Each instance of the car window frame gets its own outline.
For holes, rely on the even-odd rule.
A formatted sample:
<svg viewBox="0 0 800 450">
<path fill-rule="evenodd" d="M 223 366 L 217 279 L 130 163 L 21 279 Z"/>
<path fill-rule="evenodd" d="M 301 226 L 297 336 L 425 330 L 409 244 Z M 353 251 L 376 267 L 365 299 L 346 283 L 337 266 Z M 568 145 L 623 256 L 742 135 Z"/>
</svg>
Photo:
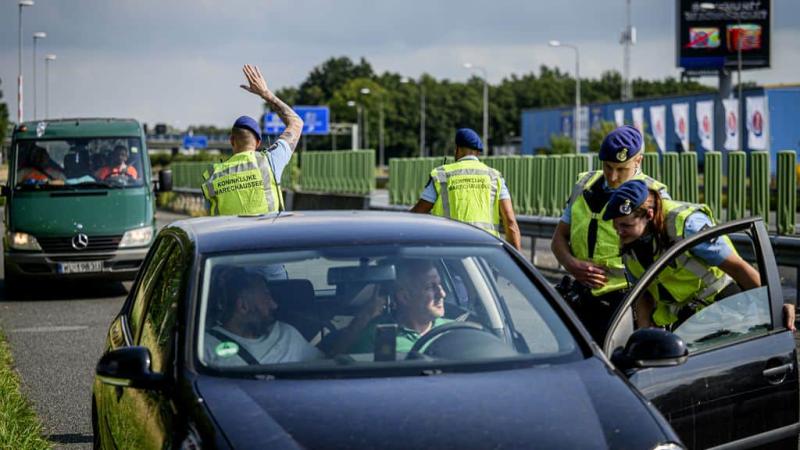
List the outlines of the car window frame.
<svg viewBox="0 0 800 450">
<path fill-rule="evenodd" d="M 144 262 L 139 270 L 129 295 L 124 306 L 121 321 L 123 325 L 126 344 L 130 346 L 138 343 L 140 338 L 141 326 L 136 330 L 133 330 L 130 323 L 131 315 L 137 296 L 145 283 L 151 284 L 155 278 L 149 280 L 145 280 L 146 273 L 158 250 L 160 243 L 170 238 L 175 242 L 179 242 L 179 240 L 167 234 L 158 235 L 150 248 Z M 163 260 L 153 263 L 158 265 L 153 271 L 154 276 L 158 275 L 160 267 L 164 264 Z M 143 307 L 144 312 L 142 318 L 146 313 L 149 305 L 146 303 Z"/>
<path fill-rule="evenodd" d="M 181 316 L 181 309 L 180 304 L 184 296 L 185 289 L 190 275 L 185 259 L 188 258 L 187 250 L 180 239 L 170 234 L 166 234 L 163 239 L 171 239 L 174 245 L 170 250 L 166 257 L 161 263 L 157 271 L 157 277 L 151 282 L 155 284 L 154 289 L 160 285 L 161 291 L 150 291 L 151 296 L 148 299 L 146 303 L 142 321 L 136 341 L 136 345 L 142 346 L 142 330 L 151 310 L 153 300 L 157 296 L 163 299 L 163 295 L 166 284 L 163 276 L 165 272 L 163 267 L 170 258 L 174 255 L 176 251 L 179 252 L 179 265 L 180 269 L 177 273 L 180 277 L 180 281 L 174 314 L 175 317 L 173 327 L 178 326 Z M 162 373 L 167 373 L 174 368 L 174 364 L 177 357 L 176 351 L 177 347 L 177 343 L 174 339 L 169 345 L 170 349 L 173 353 L 167 357 L 171 365 L 165 365 L 161 367 Z M 153 352 L 151 348 L 147 347 L 151 354 L 151 359 Z"/>
<path fill-rule="evenodd" d="M 264 365 L 254 365 L 221 369 L 207 365 L 202 362 L 198 345 L 199 334 L 203 328 L 202 322 L 206 316 L 200 310 L 202 304 L 203 286 L 209 259 L 226 256 L 246 255 L 264 251 L 264 249 L 246 251 L 233 251 L 227 250 L 196 254 L 192 263 L 192 275 L 186 288 L 192 307 L 190 322 L 191 330 L 187 327 L 185 344 L 187 352 L 187 362 L 195 372 L 214 376 L 238 378 L 236 377 L 264 376 Z M 506 253 L 516 266 L 541 294 L 576 344 L 574 354 L 555 356 L 553 361 L 570 358 L 584 360 L 598 355 L 591 343 L 591 338 L 577 325 L 578 319 L 573 315 L 564 301 L 547 280 L 536 268 L 511 246 L 504 241 L 498 240 L 497 245 L 481 244 L 481 247 L 495 248 Z M 418 370 L 411 364 L 406 367 L 381 367 L 382 363 L 377 363 L 374 367 L 349 369 L 345 366 L 340 367 L 341 376 L 355 376 L 359 373 L 380 375 L 383 369 L 396 369 L 397 374 Z M 532 360 L 527 354 L 525 358 L 496 359 L 491 362 L 501 371 L 503 366 L 516 367 L 527 367 Z M 448 370 L 455 367 L 470 367 L 474 362 L 443 363 L 440 368 Z M 295 373 L 295 368 L 273 368 L 271 373 L 276 376 Z M 287 247 L 273 250 L 281 252 L 298 252 L 310 250 L 306 247 Z M 326 369 L 310 369 L 304 368 L 302 373 L 308 376 L 324 373 Z M 323 250 L 342 246 L 341 244 L 317 246 L 313 250 Z M 446 247 L 460 244 L 436 245 L 416 242 L 408 245 L 442 246 Z M 501 311 L 498 304 L 497 307 L 503 320 L 507 319 L 507 311 Z M 379 246 L 388 244 L 374 244 Z M 425 364 L 425 360 L 418 363 Z"/>
<path fill-rule="evenodd" d="M 666 265 L 699 243 L 724 235 L 730 236 L 734 242 L 739 239 L 733 239 L 737 233 L 744 233 L 752 244 L 755 258 L 762 281 L 762 286 L 767 286 L 767 295 L 769 303 L 771 324 L 767 334 L 781 331 L 780 318 L 782 313 L 783 297 L 779 277 L 776 270 L 767 270 L 767 263 L 771 262 L 772 266 L 777 267 L 766 227 L 761 217 L 747 217 L 715 226 L 682 240 L 671 247 L 656 261 L 649 267 L 620 304 L 613 317 L 603 344 L 603 353 L 610 358 L 614 350 L 615 336 L 617 330 L 623 323 L 624 316 L 628 313 L 634 300 L 644 293 L 646 289 L 662 269 Z M 721 348 L 715 347 L 693 353 L 690 357 Z M 734 346 L 741 340 L 729 344 Z M 629 335 L 623 340 L 627 341 Z"/>
</svg>

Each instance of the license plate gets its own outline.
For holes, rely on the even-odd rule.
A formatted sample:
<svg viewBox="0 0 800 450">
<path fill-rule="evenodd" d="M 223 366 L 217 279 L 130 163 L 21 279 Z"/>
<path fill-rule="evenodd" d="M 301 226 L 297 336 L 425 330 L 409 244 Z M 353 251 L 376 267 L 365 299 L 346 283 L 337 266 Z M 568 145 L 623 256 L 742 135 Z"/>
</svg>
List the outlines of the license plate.
<svg viewBox="0 0 800 450">
<path fill-rule="evenodd" d="M 58 268 L 59 273 L 65 274 L 80 273 L 103 272 L 103 261 L 82 261 L 80 262 L 59 263 Z"/>
</svg>

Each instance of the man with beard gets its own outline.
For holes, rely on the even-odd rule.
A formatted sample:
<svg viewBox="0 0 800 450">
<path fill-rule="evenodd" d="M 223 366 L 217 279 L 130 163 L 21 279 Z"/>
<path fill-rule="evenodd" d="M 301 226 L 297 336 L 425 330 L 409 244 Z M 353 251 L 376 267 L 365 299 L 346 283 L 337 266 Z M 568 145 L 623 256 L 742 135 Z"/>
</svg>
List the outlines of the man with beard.
<svg viewBox="0 0 800 450">
<path fill-rule="evenodd" d="M 205 363 L 214 366 L 234 366 L 298 362 L 324 358 L 323 354 L 316 348 L 308 343 L 300 333 L 292 325 L 276 320 L 274 313 L 278 307 L 269 290 L 267 283 L 260 274 L 240 268 L 230 268 L 224 270 L 217 278 L 217 289 L 211 290 L 216 299 L 210 299 L 209 304 L 216 300 L 219 305 L 216 325 L 206 329 L 205 344 Z"/>
<path fill-rule="evenodd" d="M 397 309 L 391 314 L 385 314 L 387 299 L 378 294 L 378 289 L 374 289 L 373 299 L 363 307 L 336 341 L 332 349 L 332 353 L 370 353 L 374 351 L 375 343 L 375 330 L 378 324 L 383 322 L 396 323 L 398 327 L 396 339 L 396 352 L 407 353 L 420 337 L 432 329 L 452 321 L 443 317 L 445 312 L 444 301 L 446 296 L 438 270 L 429 260 L 417 259 L 400 261 L 396 266 L 397 274 L 393 298 Z"/>
</svg>

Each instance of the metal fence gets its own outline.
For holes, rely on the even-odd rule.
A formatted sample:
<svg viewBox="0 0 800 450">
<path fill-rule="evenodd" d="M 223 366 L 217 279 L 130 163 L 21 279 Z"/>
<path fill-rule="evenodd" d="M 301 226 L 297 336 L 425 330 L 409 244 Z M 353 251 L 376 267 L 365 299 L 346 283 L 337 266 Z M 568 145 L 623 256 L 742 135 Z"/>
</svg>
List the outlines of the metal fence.
<svg viewBox="0 0 800 450">
<path fill-rule="evenodd" d="M 375 150 L 349 150 L 347 151 L 306 151 L 301 154 L 301 186 L 304 191 L 312 191 L 332 193 L 368 194 L 375 189 Z"/>
<path fill-rule="evenodd" d="M 794 234 L 796 225 L 797 183 L 795 168 L 796 155 L 793 150 L 778 151 L 778 165 L 775 180 L 771 176 L 769 153 L 765 151 L 743 152 L 706 152 L 702 174 L 696 152 L 647 153 L 643 162 L 643 171 L 667 185 L 671 196 L 676 200 L 707 203 L 719 220 L 733 220 L 747 216 L 761 216 L 768 224 L 774 212 L 778 234 Z M 558 217 L 562 212 L 566 201 L 579 173 L 601 166 L 596 154 L 565 155 L 503 156 L 482 158 L 485 163 L 503 173 L 516 211 L 523 215 Z M 433 168 L 444 163 L 443 158 L 393 158 L 389 165 L 389 200 L 392 205 L 411 205 L 416 202 Z"/>
</svg>

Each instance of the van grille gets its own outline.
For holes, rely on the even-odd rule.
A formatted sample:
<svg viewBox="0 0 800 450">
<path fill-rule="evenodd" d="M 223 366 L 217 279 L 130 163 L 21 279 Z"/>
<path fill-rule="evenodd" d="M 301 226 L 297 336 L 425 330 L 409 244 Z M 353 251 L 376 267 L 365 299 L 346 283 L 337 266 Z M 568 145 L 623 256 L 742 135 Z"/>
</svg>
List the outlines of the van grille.
<svg viewBox="0 0 800 450">
<path fill-rule="evenodd" d="M 37 237 L 37 240 L 45 253 L 70 253 L 78 251 L 84 252 L 113 251 L 117 250 L 123 235 L 115 235 L 113 236 L 90 236 L 88 246 L 82 250 L 76 250 L 72 245 L 72 240 L 74 236 L 64 237 Z"/>
</svg>

